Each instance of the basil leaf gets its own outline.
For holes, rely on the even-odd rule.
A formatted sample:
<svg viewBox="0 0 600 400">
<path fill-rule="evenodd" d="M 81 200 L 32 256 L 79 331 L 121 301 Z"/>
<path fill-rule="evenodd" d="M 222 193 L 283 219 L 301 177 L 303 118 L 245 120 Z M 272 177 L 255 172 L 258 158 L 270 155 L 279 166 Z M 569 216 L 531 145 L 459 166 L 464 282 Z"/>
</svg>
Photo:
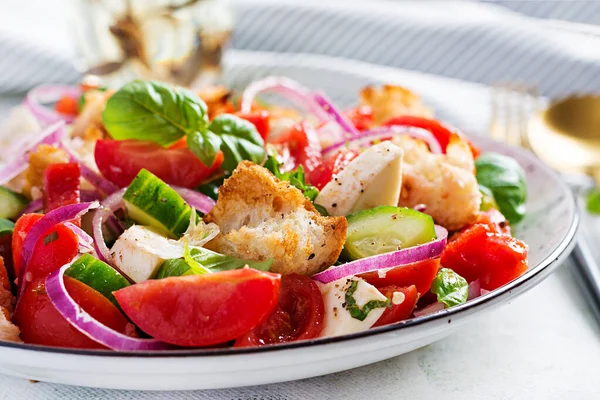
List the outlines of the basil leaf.
<svg viewBox="0 0 600 400">
<path fill-rule="evenodd" d="M 437 295 L 438 301 L 444 303 L 448 307 L 461 304 L 467 301 L 468 295 L 468 284 L 466 280 L 452 270 L 447 268 L 441 268 L 438 272 L 432 283 L 431 292 Z"/>
<path fill-rule="evenodd" d="M 149 140 L 165 146 L 173 143 L 188 133 L 205 130 L 208 123 L 207 106 L 199 97 L 189 90 L 182 88 L 174 88 L 168 85 L 152 81 L 136 80 L 125 85 L 114 94 L 108 100 L 102 115 L 104 126 L 113 138 L 119 140 L 132 139 Z"/>
<path fill-rule="evenodd" d="M 524 170 L 520 166 L 517 161 L 512 158 L 496 153 L 484 153 L 477 158 L 475 162 L 476 170 L 476 177 L 479 184 L 487 188 L 491 191 L 501 213 L 512 223 L 517 223 L 524 217 L 526 208 L 527 190 Z"/>
<path fill-rule="evenodd" d="M 195 154 L 198 159 L 206 166 L 210 168 L 214 163 L 217 153 L 218 153 L 222 143 L 221 139 L 217 135 L 210 131 L 201 132 L 197 131 L 189 134 L 187 137 L 187 145 L 190 151 Z"/>
<path fill-rule="evenodd" d="M 600 191 L 597 189 L 593 189 L 593 190 L 586 194 L 586 207 L 589 212 L 593 214 L 600 214 Z"/>
<path fill-rule="evenodd" d="M 303 192 L 306 197 L 312 202 L 315 200 L 319 193 L 319 190 L 315 187 L 306 183 L 305 179 L 305 175 L 302 165 L 298 166 L 295 170 L 288 172 L 282 172 L 280 169 L 280 164 L 274 155 L 269 155 L 264 165 L 264 167 L 274 174 L 280 181 L 289 181 L 294 186 Z M 321 214 L 325 215 L 318 209 Z M 326 212 L 325 209 L 321 207 Z"/>
<path fill-rule="evenodd" d="M 11 221 L 7 219 L 4 219 L 0 218 L 0 236 L 4 236 L 10 234 L 12 234 L 14 229 L 15 224 Z"/>
<path fill-rule="evenodd" d="M 490 189 L 482 185 L 479 185 L 480 193 L 482 194 L 482 198 L 480 206 L 480 210 L 483 211 L 487 211 L 491 209 L 498 209 L 498 206 Z"/>
<path fill-rule="evenodd" d="M 391 307 L 391 301 L 389 298 L 385 301 L 377 300 L 372 300 L 364 304 L 362 308 L 358 306 L 356 300 L 353 296 L 354 293 L 357 289 L 358 285 L 358 281 L 353 280 L 350 285 L 346 292 L 345 296 L 346 308 L 350 314 L 352 318 L 359 319 L 357 320 L 363 321 L 373 309 L 380 308 L 387 308 Z"/>
<path fill-rule="evenodd" d="M 194 261 L 213 272 L 218 272 L 243 268 L 247 265 L 252 268 L 262 271 L 268 271 L 272 264 L 272 260 L 262 261 L 254 261 L 244 260 L 214 252 L 208 249 L 195 247 L 191 249 L 190 254 Z M 162 264 L 157 275 L 157 280 L 171 276 L 177 276 L 190 275 L 194 274 L 193 270 L 187 262 L 183 259 L 169 259 Z"/>
<path fill-rule="evenodd" d="M 221 167 L 227 171 L 233 171 L 238 164 L 243 160 L 248 160 L 258 164 L 262 163 L 266 154 L 264 147 L 264 141 L 253 124 L 234 115 L 228 114 L 223 114 L 216 117 L 208 126 L 208 130 L 219 136 L 221 140 L 221 150 L 224 154 L 224 160 Z"/>
</svg>

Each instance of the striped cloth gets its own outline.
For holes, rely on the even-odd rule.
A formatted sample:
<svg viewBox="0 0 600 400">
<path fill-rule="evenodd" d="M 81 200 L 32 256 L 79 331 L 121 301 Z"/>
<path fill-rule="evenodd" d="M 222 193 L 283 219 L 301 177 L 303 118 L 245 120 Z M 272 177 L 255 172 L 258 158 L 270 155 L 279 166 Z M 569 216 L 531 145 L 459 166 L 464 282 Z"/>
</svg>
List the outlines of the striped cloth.
<svg viewBox="0 0 600 400">
<path fill-rule="evenodd" d="M 528 18 L 493 3 L 545 17 L 557 16 L 566 7 L 555 4 L 550 9 L 548 0 L 531 2 L 488 1 L 484 4 L 475 2 L 406 2 L 371 0 L 324 1 L 320 0 L 238 0 L 233 2 L 238 19 L 233 44 L 237 49 L 285 52 L 302 52 L 338 56 L 486 84 L 508 81 L 525 82 L 539 86 L 541 94 L 553 97 L 584 91 L 600 92 L 600 35 L 574 33 L 559 29 L 543 20 Z M 32 7 L 20 7 L 22 1 L 4 5 L 0 17 L 0 92 L 21 92 L 43 82 L 75 82 L 79 78 L 73 49 L 69 9 L 44 0 L 24 0 Z M 600 15 L 600 2 L 569 1 L 568 15 L 571 19 L 596 21 L 594 15 Z M 520 3 L 537 3 L 537 7 Z M 586 19 L 579 15 L 590 15 Z"/>
</svg>

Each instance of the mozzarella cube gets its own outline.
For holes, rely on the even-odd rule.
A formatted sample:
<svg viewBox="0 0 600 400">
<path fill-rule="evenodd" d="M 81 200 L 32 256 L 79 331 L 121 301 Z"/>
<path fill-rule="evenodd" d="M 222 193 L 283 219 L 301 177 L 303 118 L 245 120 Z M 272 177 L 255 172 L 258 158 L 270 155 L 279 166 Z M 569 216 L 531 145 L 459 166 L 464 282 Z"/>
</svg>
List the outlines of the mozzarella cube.
<svg viewBox="0 0 600 400">
<path fill-rule="evenodd" d="M 385 307 L 381 307 L 371 310 L 364 320 L 360 320 L 351 316 L 348 307 L 346 296 L 348 290 L 354 281 L 358 283 L 355 291 L 352 295 L 356 301 L 356 305 L 361 308 L 367 303 L 372 300 L 379 301 L 386 301 L 387 299 L 377 288 L 360 278 L 351 276 L 340 279 L 327 284 L 316 282 L 319 288 L 323 297 L 325 309 L 324 328 L 321 334 L 322 337 L 344 335 L 366 330 L 372 327 L 385 311 Z"/>
</svg>

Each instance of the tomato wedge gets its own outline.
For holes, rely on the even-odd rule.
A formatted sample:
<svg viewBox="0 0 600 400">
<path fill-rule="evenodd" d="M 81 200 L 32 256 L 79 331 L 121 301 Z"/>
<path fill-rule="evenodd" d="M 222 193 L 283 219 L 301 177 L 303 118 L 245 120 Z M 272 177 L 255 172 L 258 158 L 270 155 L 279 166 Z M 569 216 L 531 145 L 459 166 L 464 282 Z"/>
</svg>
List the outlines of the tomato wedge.
<svg viewBox="0 0 600 400">
<path fill-rule="evenodd" d="M 266 143 L 270 129 L 269 118 L 269 112 L 265 110 L 259 110 L 249 113 L 243 113 L 239 112 L 235 114 L 239 117 L 248 121 L 255 125 L 258 132 Z"/>
<path fill-rule="evenodd" d="M 19 298 L 14 316 L 14 320 L 21 330 L 21 337 L 25 343 L 63 347 L 95 349 L 104 347 L 77 330 L 58 312 L 46 293 L 45 284 L 45 276 L 28 283 L 26 288 Z M 74 279 L 64 276 L 65 286 L 69 294 L 83 309 L 100 322 L 120 333 L 135 337 L 135 330 L 121 312 L 103 295 L 86 285 Z"/>
<path fill-rule="evenodd" d="M 80 177 L 81 179 L 80 167 L 78 163 L 63 163 L 59 164 L 52 164 L 48 166 L 44 172 L 44 184 L 43 189 L 44 199 L 44 210 L 48 212 L 65 205 L 76 204 L 80 203 Z M 80 225 L 80 217 L 72 223 Z"/>
<path fill-rule="evenodd" d="M 524 273 L 527 269 L 527 245 L 521 241 L 507 234 L 499 233 L 487 224 L 475 224 L 454 237 L 448 244 L 442 255 L 441 262 L 446 268 L 450 268 L 470 282 L 480 279 L 482 289 L 493 290 L 509 282 Z"/>
<path fill-rule="evenodd" d="M 74 116 L 78 115 L 78 100 L 70 96 L 65 95 L 56 102 L 54 107 L 57 112 L 65 115 Z"/>
<path fill-rule="evenodd" d="M 428 292 L 435 277 L 438 271 L 440 263 L 440 258 L 435 259 L 426 260 L 393 268 L 387 271 L 385 276 L 380 276 L 378 271 L 374 271 L 358 275 L 377 288 L 381 288 L 392 285 L 399 287 L 408 287 L 415 284 L 418 293 L 422 296 Z"/>
<path fill-rule="evenodd" d="M 104 177 L 122 188 L 128 185 L 143 167 L 145 168 L 167 183 L 188 188 L 194 188 L 218 171 L 223 159 L 223 154 L 219 152 L 213 166 L 209 168 L 203 165 L 197 157 L 186 147 L 173 149 L 164 148 L 157 144 L 149 141 L 127 140 L 122 141 L 108 140 L 97 140 L 95 150 L 95 158 L 97 166 Z"/>
<path fill-rule="evenodd" d="M 417 303 L 419 296 L 416 286 L 412 285 L 408 287 L 399 287 L 394 285 L 390 285 L 379 289 L 382 294 L 392 300 L 392 307 L 386 308 L 384 312 L 373 326 L 373 327 L 386 325 L 408 319 L 411 315 Z M 394 304 L 394 293 L 398 293 L 402 293 L 404 297 L 399 304 Z"/>
<path fill-rule="evenodd" d="M 297 274 L 282 276 L 278 304 L 273 313 L 263 322 L 235 342 L 235 347 L 257 346 L 270 344 L 281 343 L 314 338 L 320 334 L 323 328 L 324 310 L 323 298 L 315 282 L 308 277 Z"/>
<path fill-rule="evenodd" d="M 279 151 L 280 154 L 289 154 L 288 160 L 284 164 L 284 168 L 287 170 L 295 169 L 299 164 L 303 166 L 306 176 L 306 181 L 312 184 L 313 179 L 312 174 L 322 164 L 321 146 L 317 135 L 313 127 L 304 121 L 295 125 L 272 142 Z"/>
<path fill-rule="evenodd" d="M 185 276 L 146 281 L 114 292 L 115 296 L 125 313 L 143 331 L 161 341 L 182 346 L 209 346 L 233 340 L 248 332 L 264 320 L 273 310 L 277 303 L 281 275 L 245 268 L 236 270 L 203 275 Z"/>
<path fill-rule="evenodd" d="M 311 173 L 311 184 L 321 190 L 332 180 L 334 175 L 338 174 L 342 170 L 355 158 L 360 154 L 360 150 L 344 149 L 324 159 L 322 163 Z"/>
<path fill-rule="evenodd" d="M 363 105 L 347 110 L 345 113 L 346 116 L 353 124 L 359 131 L 371 129 L 374 123 L 373 116 L 373 112 L 370 106 Z"/>
<path fill-rule="evenodd" d="M 394 117 L 382 125 L 384 126 L 399 125 L 406 125 L 421 128 L 430 131 L 440 144 L 440 145 L 444 153 L 451 137 L 455 134 L 457 134 L 464 138 L 463 134 L 459 132 L 437 120 L 415 116 L 406 115 Z M 475 159 L 481 152 L 467 139 L 467 142 L 468 142 Z"/>
<path fill-rule="evenodd" d="M 28 280 L 33 280 L 39 277 L 45 278 L 48 274 L 56 270 L 73 259 L 78 254 L 78 239 L 75 233 L 69 228 L 63 225 L 56 225 L 39 239 L 34 248 L 28 267 L 27 272 L 31 274 Z M 19 218 L 14 228 L 12 248 L 14 269 L 17 276 L 21 267 L 20 263 L 20 259 L 23 243 L 29 230 L 43 215 L 38 214 L 25 214 Z"/>
</svg>

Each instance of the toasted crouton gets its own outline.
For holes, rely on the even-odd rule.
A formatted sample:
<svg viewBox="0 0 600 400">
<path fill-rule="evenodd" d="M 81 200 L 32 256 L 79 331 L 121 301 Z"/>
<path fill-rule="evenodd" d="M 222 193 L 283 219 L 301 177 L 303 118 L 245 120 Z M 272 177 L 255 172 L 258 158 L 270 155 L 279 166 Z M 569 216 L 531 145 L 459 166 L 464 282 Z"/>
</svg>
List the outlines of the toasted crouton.
<svg viewBox="0 0 600 400">
<path fill-rule="evenodd" d="M 50 145 L 42 144 L 37 147 L 37 149 L 29 154 L 29 166 L 25 173 L 26 184 L 23 191 L 34 200 L 40 198 L 42 195 L 43 182 L 45 169 L 51 164 L 60 163 L 65 163 L 69 162 L 69 157 L 65 151 L 59 148 Z"/>
<path fill-rule="evenodd" d="M 338 257 L 345 241 L 347 224 L 345 217 L 324 217 L 319 214 L 311 202 L 296 188 L 288 182 L 279 181 L 266 169 L 245 160 L 234 171 L 231 177 L 227 179 L 219 190 L 219 198 L 211 212 L 205 216 L 205 223 L 214 222 L 221 228 L 221 234 L 207 244 L 207 248 L 226 254 L 246 259 L 262 261 L 273 258 L 272 271 L 283 274 L 298 273 L 304 275 L 311 275 L 334 264 Z"/>
<path fill-rule="evenodd" d="M 409 90 L 399 86 L 389 85 L 384 85 L 380 88 L 369 86 L 364 88 L 361 92 L 360 99 L 362 105 L 368 105 L 373 110 L 373 120 L 376 125 L 381 125 L 394 117 L 406 115 L 417 116 L 429 118 L 433 116 L 433 111 L 423 103 L 419 96 Z"/>
</svg>

